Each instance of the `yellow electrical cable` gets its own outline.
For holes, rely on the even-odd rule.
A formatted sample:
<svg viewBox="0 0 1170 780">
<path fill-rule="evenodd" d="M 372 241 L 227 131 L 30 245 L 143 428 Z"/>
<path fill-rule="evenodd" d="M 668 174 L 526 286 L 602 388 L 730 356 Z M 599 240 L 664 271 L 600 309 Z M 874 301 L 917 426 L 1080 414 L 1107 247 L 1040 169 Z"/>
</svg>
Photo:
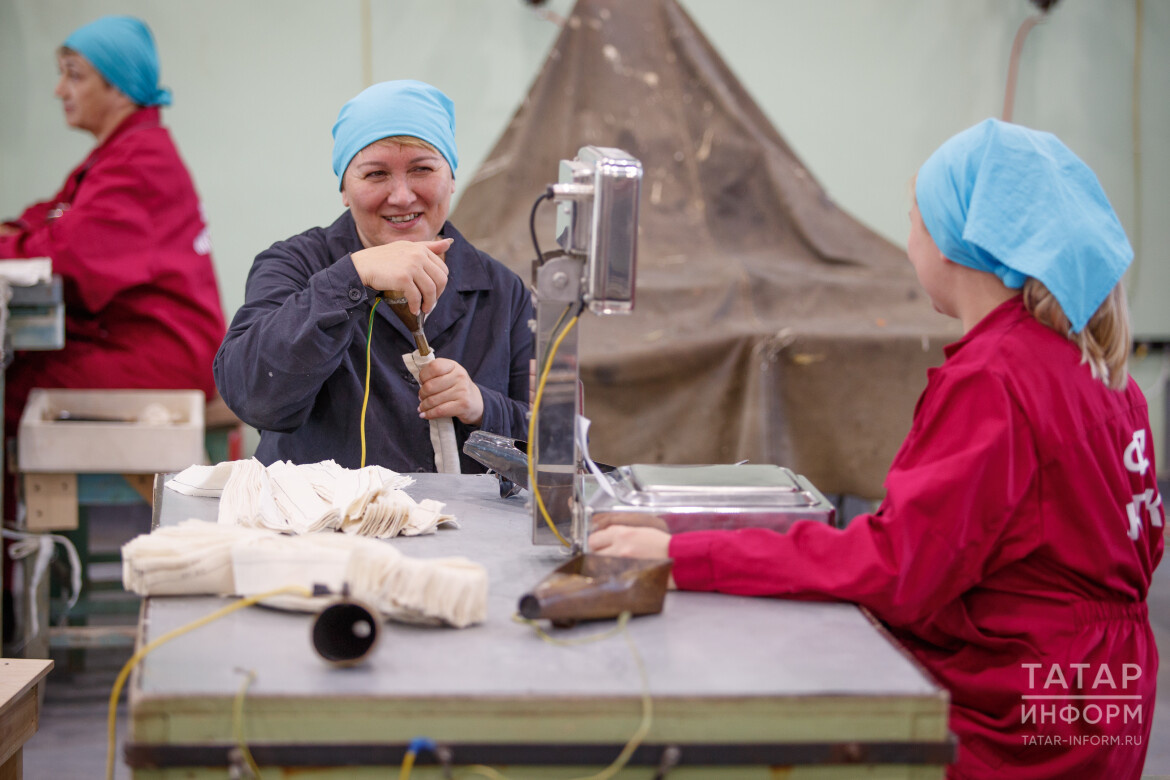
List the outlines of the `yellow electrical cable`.
<svg viewBox="0 0 1170 780">
<path fill-rule="evenodd" d="M 554 637 L 546 632 L 536 620 L 525 618 L 518 614 L 513 614 L 512 621 L 530 626 L 540 638 L 547 642 L 555 645 L 567 647 L 588 644 L 606 639 L 619 634 L 624 630 L 625 626 L 622 616 L 628 616 L 629 612 L 623 612 L 618 618 L 616 625 L 609 630 L 595 634 L 571 639 L 563 639 Z"/>
<path fill-rule="evenodd" d="M 416 754 L 413 750 L 408 750 L 404 757 L 399 776 L 399 780 L 408 780 L 412 770 L 415 760 Z"/>
<path fill-rule="evenodd" d="M 644 663 L 628 632 L 627 625 L 632 613 L 624 611 L 619 615 L 616 626 L 609 631 L 577 639 L 559 639 L 550 635 L 534 621 L 530 621 L 515 615 L 513 619 L 530 624 L 543 640 L 558 646 L 571 646 L 591 643 L 609 638 L 619 633 L 623 635 L 631 651 L 640 676 L 643 713 L 641 723 L 614 762 L 600 772 L 577 780 L 608 780 L 618 773 L 628 762 L 633 753 L 645 738 L 651 728 L 653 707 L 649 689 L 648 678 Z"/>
<path fill-rule="evenodd" d="M 649 689 L 649 683 L 645 665 L 626 627 L 630 614 L 624 611 L 619 619 L 619 625 L 636 664 L 642 688 L 642 719 L 637 729 L 619 755 L 610 766 L 598 773 L 581 780 L 608 780 L 616 775 L 626 765 L 633 754 L 649 733 L 653 717 L 653 704 Z"/>
<path fill-rule="evenodd" d="M 552 366 L 554 357 L 563 339 L 578 321 L 580 315 L 574 315 L 555 340 L 552 346 L 538 382 L 532 405 L 529 423 L 527 461 L 529 485 L 541 515 L 550 529 L 561 544 L 566 547 L 571 546 L 553 523 L 540 494 L 535 475 L 533 453 L 535 445 L 534 439 L 539 408 L 547 378 Z"/>
<path fill-rule="evenodd" d="M 307 597 L 311 595 L 311 590 L 302 586 L 286 586 L 242 599 L 167 633 L 136 651 L 121 669 L 115 681 L 110 695 L 108 711 L 107 780 L 113 780 L 114 774 L 116 739 L 116 723 L 117 705 L 122 689 L 129 674 L 140 661 L 160 646 L 176 638 L 217 620 L 233 612 L 277 595 L 288 593 L 296 593 Z"/>
<path fill-rule="evenodd" d="M 483 765 L 471 765 L 457 775 L 460 778 L 474 775 L 484 777 L 490 778 L 490 780 L 508 780 L 506 776 L 489 766 Z"/>
<path fill-rule="evenodd" d="M 371 306 L 367 336 L 364 397 L 361 411 L 360 426 L 361 452 L 361 467 L 364 468 L 366 464 L 366 428 L 365 423 L 370 391 L 371 357 L 372 334 L 374 319 L 374 311 L 382 299 L 379 295 Z"/>
<path fill-rule="evenodd" d="M 653 707 L 645 665 L 628 631 L 627 625 L 632 613 L 625 610 L 619 615 L 616 626 L 608 631 L 576 639 L 559 639 L 548 634 L 537 622 L 514 615 L 512 620 L 531 626 L 542 640 L 558 646 L 575 646 L 604 640 L 620 633 L 624 636 L 635 662 L 641 682 L 642 718 L 639 726 L 613 763 L 598 773 L 578 780 L 609 780 L 624 768 L 633 754 L 648 734 L 652 724 Z M 458 776 L 478 775 L 496 780 L 508 780 L 503 774 L 492 768 L 484 765 L 471 765 Z"/>
<path fill-rule="evenodd" d="M 247 763 L 255 779 L 260 780 L 261 775 L 260 770 L 251 753 L 244 738 L 243 719 L 243 710 L 245 695 L 250 685 L 256 678 L 255 670 L 248 670 L 236 669 L 246 674 L 245 679 L 237 693 L 233 702 L 232 732 L 238 747 Z"/>
</svg>

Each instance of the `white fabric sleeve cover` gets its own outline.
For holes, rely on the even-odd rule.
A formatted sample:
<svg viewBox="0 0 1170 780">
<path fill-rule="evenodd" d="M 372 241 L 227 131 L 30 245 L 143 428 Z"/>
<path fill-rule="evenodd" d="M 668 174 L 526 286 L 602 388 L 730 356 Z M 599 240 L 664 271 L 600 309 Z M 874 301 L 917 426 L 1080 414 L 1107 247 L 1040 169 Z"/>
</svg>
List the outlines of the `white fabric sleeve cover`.
<svg viewBox="0 0 1170 780">
<path fill-rule="evenodd" d="M 460 473 L 460 465 L 458 447 L 452 418 L 448 417 L 430 420 L 430 436 L 435 455 L 435 467 L 437 473 Z M 403 361 L 417 382 L 421 366 L 431 362 L 436 358 L 433 351 L 423 357 L 416 348 L 414 352 L 403 355 Z"/>
</svg>

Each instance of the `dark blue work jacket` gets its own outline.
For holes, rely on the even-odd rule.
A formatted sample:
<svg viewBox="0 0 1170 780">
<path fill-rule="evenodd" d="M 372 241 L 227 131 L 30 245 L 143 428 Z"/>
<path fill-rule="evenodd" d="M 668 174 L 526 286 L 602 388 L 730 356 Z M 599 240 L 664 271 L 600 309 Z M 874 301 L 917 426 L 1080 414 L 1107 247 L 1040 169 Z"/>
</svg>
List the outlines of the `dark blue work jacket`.
<svg viewBox="0 0 1170 780">
<path fill-rule="evenodd" d="M 255 456 L 266 465 L 280 459 L 302 464 L 330 459 L 345 467 L 358 468 L 361 456 L 360 418 L 365 387 L 366 331 L 376 292 L 362 285 L 350 255 L 363 248 L 348 211 L 327 228 L 315 228 L 274 245 L 256 257 L 247 279 L 245 303 L 236 314 L 214 361 L 217 388 L 231 410 L 262 434 Z M 449 274 L 446 288 L 423 328 L 436 356 L 460 362 L 480 389 L 484 404 L 482 430 L 522 439 L 527 437 L 529 362 L 533 355 L 531 294 L 519 276 L 465 240 L 448 221 L 440 236 L 456 239 L 445 255 Z M 378 464 L 400 472 L 435 471 L 428 421 L 418 418 L 418 387 L 400 356 L 416 349 L 412 336 L 384 301 L 375 311 L 371 357 L 370 395 L 366 419 L 367 465 Z M 485 470 L 461 451 L 473 427 L 454 420 L 463 473 Z"/>
</svg>

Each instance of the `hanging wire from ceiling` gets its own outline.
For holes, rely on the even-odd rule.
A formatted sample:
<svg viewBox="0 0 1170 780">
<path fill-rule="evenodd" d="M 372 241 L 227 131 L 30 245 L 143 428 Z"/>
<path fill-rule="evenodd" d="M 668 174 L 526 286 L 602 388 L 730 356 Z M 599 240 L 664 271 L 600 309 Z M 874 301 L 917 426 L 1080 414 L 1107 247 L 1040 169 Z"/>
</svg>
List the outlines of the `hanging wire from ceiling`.
<svg viewBox="0 0 1170 780">
<path fill-rule="evenodd" d="M 1039 13 L 1029 16 L 1021 25 L 1016 34 L 1011 51 L 1002 117 L 1003 121 L 1011 123 L 1012 119 L 1020 54 L 1025 40 L 1032 27 L 1046 19 L 1047 15 L 1059 0 L 1030 0 L 1031 3 L 1039 9 Z"/>
<path fill-rule="evenodd" d="M 567 21 L 565 17 L 553 10 L 546 7 L 548 0 L 522 0 L 523 4 L 531 8 L 532 12 L 539 18 L 552 23 L 559 28 L 563 28 Z"/>
<path fill-rule="evenodd" d="M 1130 297 L 1136 292 L 1138 272 L 1143 259 L 1142 250 L 1142 189 L 1141 130 L 1141 70 L 1143 27 L 1143 0 L 1135 0 L 1135 28 L 1132 97 L 1132 135 L 1133 157 L 1133 220 L 1132 241 L 1135 257 L 1130 276 Z"/>
</svg>

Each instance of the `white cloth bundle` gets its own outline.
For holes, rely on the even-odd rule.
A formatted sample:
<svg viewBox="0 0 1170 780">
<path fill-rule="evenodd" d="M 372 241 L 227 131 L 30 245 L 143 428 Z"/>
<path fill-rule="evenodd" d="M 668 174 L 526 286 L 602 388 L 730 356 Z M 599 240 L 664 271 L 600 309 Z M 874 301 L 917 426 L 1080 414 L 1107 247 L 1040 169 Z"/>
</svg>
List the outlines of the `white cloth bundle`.
<svg viewBox="0 0 1170 780">
<path fill-rule="evenodd" d="M 257 538 L 272 533 L 263 530 L 234 526 L 220 526 L 216 524 L 193 520 L 134 538 L 122 548 L 123 582 L 126 589 L 144 595 L 225 594 L 235 593 L 232 569 L 231 548 L 236 542 Z"/>
<path fill-rule="evenodd" d="M 409 536 L 433 533 L 439 525 L 459 526 L 454 516 L 442 513 L 443 503 L 428 498 L 418 503 L 401 489 L 413 483 L 413 479 L 380 466 L 370 466 L 356 470 L 343 468 L 331 460 L 298 466 L 281 460 L 267 467 L 254 458 L 210 467 L 192 466 L 167 482 L 167 487 L 192 495 L 220 495 L 219 522 L 226 525 L 237 525 L 303 534 L 335 529 L 358 535 L 386 538 L 401 534 Z"/>
<path fill-rule="evenodd" d="M 451 417 L 430 420 L 430 437 L 434 452 L 435 468 L 437 473 L 461 473 L 458 446 Z M 424 356 L 417 350 L 402 356 L 404 363 L 416 381 L 418 381 L 421 366 L 434 361 L 435 355 L 433 351 Z"/>
<path fill-rule="evenodd" d="M 349 595 L 377 609 L 384 617 L 405 622 L 467 626 L 486 619 L 488 578 L 485 568 L 463 558 L 411 559 L 385 542 L 344 534 L 327 533 L 290 536 L 266 530 L 189 520 L 176 526 L 161 528 L 130 541 L 122 548 L 124 584 L 140 595 L 255 594 L 295 584 L 310 588 L 320 583 L 336 593 L 347 587 Z M 274 605 L 315 612 L 329 602 L 330 596 L 311 599 L 281 598 Z"/>
</svg>

